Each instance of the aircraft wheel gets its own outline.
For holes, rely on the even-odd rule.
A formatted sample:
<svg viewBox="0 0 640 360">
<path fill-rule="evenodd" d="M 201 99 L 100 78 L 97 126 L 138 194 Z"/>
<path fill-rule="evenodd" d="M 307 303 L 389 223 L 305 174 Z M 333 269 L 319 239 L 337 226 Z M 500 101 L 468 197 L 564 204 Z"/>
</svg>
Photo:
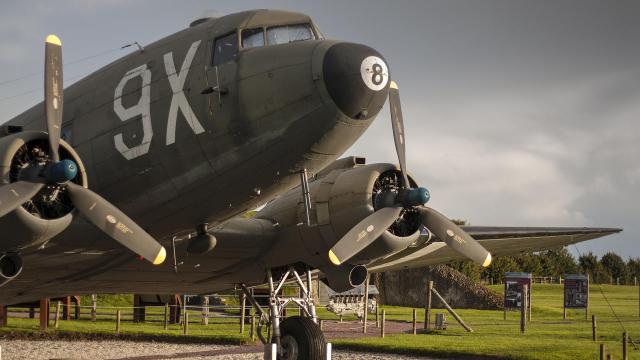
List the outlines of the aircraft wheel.
<svg viewBox="0 0 640 360">
<path fill-rule="evenodd" d="M 285 360 L 320 360 L 325 358 L 325 353 L 326 341 L 322 332 L 318 324 L 314 323 L 312 318 L 296 316 L 287 318 L 280 324 L 281 338 L 281 343 L 283 350 L 283 356 L 278 359 Z"/>
</svg>

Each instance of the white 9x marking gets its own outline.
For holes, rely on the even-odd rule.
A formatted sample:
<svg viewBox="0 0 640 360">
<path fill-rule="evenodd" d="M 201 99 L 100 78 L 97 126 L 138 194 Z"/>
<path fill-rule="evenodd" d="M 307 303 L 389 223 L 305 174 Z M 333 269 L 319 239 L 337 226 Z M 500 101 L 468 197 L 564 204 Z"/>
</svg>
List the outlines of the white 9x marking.
<svg viewBox="0 0 640 360">
<path fill-rule="evenodd" d="M 114 91 L 114 111 L 123 122 L 139 116 L 141 117 L 143 135 L 141 143 L 130 148 L 125 144 L 122 133 L 114 136 L 115 147 L 128 161 L 148 153 L 153 134 L 150 110 L 150 96 L 151 72 L 145 64 L 128 71 L 123 77 Z M 180 71 L 176 71 L 172 51 L 163 55 L 165 69 L 172 93 L 172 97 L 167 122 L 166 145 L 172 145 L 175 141 L 176 123 L 178 112 L 182 112 L 189 126 L 196 135 L 205 131 L 189 104 L 184 92 L 184 86 L 190 67 L 201 41 L 195 41 L 190 47 L 181 66 Z M 137 104 L 128 108 L 124 108 L 122 101 L 123 90 L 127 83 L 138 77 L 142 79 L 140 98 Z"/>
</svg>

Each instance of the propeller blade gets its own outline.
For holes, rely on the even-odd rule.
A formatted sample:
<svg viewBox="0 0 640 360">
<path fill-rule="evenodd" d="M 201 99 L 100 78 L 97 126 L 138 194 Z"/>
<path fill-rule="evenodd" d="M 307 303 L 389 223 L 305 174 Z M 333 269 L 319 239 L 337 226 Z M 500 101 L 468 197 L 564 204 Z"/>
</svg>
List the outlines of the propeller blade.
<svg viewBox="0 0 640 360">
<path fill-rule="evenodd" d="M 53 162 L 59 162 L 59 147 L 63 108 L 63 83 L 62 52 L 61 41 L 56 35 L 50 35 L 46 37 L 45 48 L 45 89 L 44 93 L 46 114 L 47 127 Z"/>
<path fill-rule="evenodd" d="M 375 212 L 364 219 L 356 225 L 348 232 L 333 246 L 329 252 L 329 259 L 335 265 L 339 265 L 356 255 L 369 245 L 376 239 L 390 226 L 394 223 L 400 214 L 402 208 L 396 207 L 385 207 Z"/>
<path fill-rule="evenodd" d="M 399 162 L 403 178 L 404 186 L 409 188 L 409 184 L 406 167 L 406 157 L 404 127 L 401 104 L 400 101 L 398 84 L 393 81 L 391 81 L 389 92 L 389 100 L 394 141 Z"/>
<path fill-rule="evenodd" d="M 21 205 L 29 200 L 39 192 L 43 188 L 44 184 L 21 181 L 16 182 L 0 186 L 0 218 L 11 212 Z"/>
<path fill-rule="evenodd" d="M 80 213 L 96 226 L 119 243 L 156 265 L 163 263 L 166 257 L 166 252 L 165 248 L 133 221 L 113 205 L 106 200 L 90 190 L 69 181 L 66 185 L 68 189 L 71 200 Z"/>
<path fill-rule="evenodd" d="M 484 267 L 490 266 L 492 259 L 491 254 L 478 242 L 469 235 L 463 230 L 444 215 L 429 207 L 420 207 L 419 210 L 421 214 L 423 225 L 454 250 Z"/>
</svg>

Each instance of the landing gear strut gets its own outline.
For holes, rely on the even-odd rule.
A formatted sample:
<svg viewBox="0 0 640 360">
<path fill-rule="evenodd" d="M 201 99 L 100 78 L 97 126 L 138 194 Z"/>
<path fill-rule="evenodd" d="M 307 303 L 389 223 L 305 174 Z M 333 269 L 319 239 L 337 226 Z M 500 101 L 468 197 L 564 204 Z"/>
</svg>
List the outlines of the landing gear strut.
<svg viewBox="0 0 640 360">
<path fill-rule="evenodd" d="M 265 345 L 270 344 L 274 345 L 277 353 L 277 359 L 296 360 L 316 360 L 325 359 L 327 344 L 323 334 L 319 327 L 311 290 L 311 270 L 306 268 L 306 285 L 294 267 L 290 267 L 275 283 L 271 269 L 267 269 L 267 274 L 270 292 L 268 313 L 257 302 L 245 284 L 241 284 L 242 290 L 254 308 L 259 317 L 257 332 L 258 337 Z M 281 292 L 286 281 L 295 281 L 300 288 L 302 293 L 300 297 L 286 296 Z M 283 319 L 284 310 L 290 303 L 296 304 L 301 311 L 301 315 Z M 269 335 L 265 338 L 262 330 L 266 327 Z"/>
</svg>

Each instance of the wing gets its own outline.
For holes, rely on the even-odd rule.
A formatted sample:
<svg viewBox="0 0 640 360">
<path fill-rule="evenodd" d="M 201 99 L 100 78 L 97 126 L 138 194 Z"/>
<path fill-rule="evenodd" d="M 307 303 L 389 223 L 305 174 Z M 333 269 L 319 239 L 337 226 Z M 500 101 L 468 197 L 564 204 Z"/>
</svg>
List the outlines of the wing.
<svg viewBox="0 0 640 360">
<path fill-rule="evenodd" d="M 576 228 L 536 227 L 502 227 L 464 226 L 463 229 L 479 242 L 495 256 L 518 254 L 524 252 L 539 251 L 572 244 L 601 237 L 622 231 L 621 229 L 609 228 Z M 379 272 L 420 267 L 465 259 L 460 255 L 451 249 L 443 242 L 436 239 L 421 247 L 409 248 L 387 258 L 373 263 L 369 269 L 373 272 Z"/>
</svg>

